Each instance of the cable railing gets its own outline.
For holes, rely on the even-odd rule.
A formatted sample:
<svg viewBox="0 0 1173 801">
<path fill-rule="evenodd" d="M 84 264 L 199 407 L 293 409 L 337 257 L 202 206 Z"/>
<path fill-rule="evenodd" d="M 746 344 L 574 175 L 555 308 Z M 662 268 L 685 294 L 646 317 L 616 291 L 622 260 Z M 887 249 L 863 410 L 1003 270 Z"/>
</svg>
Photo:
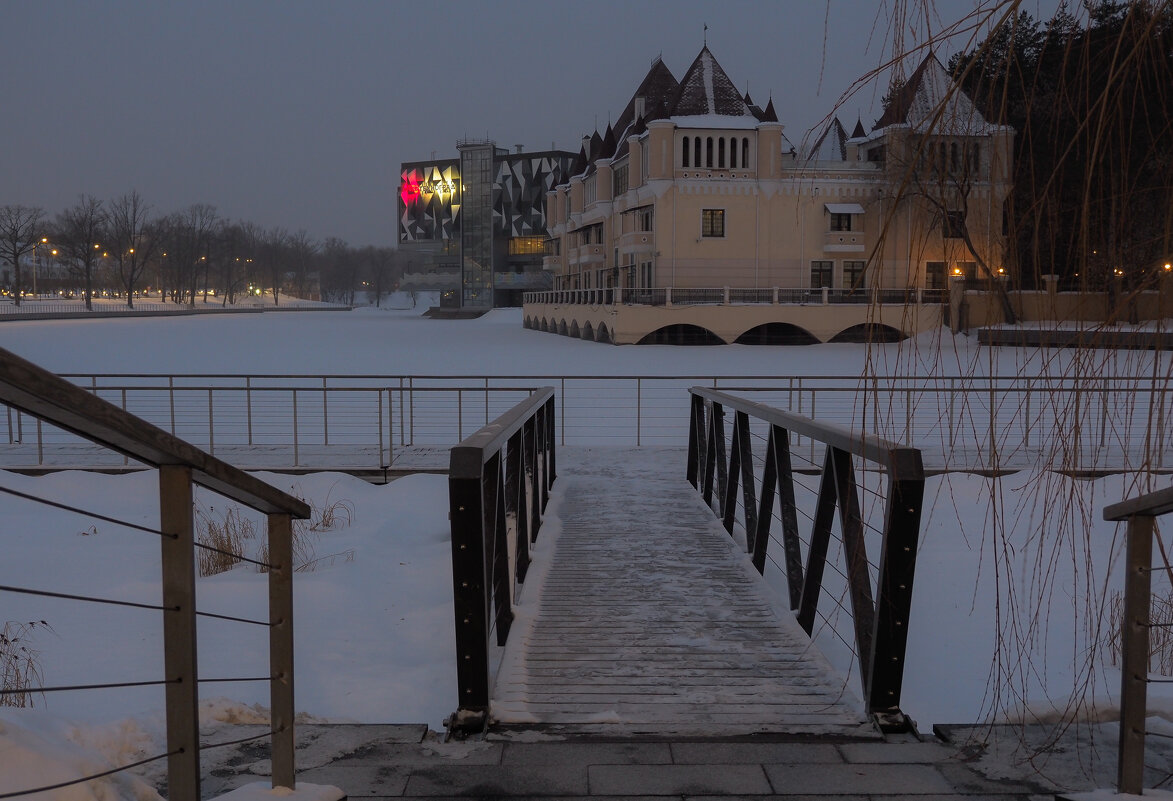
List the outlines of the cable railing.
<svg viewBox="0 0 1173 801">
<path fill-rule="evenodd" d="M 4 487 L 0 493 L 151 536 L 161 542 L 160 602 L 156 604 L 43 587 L 0 585 L 0 593 L 154 612 L 161 615 L 163 674 L 158 678 L 95 681 L 51 686 L 29 685 L 3 688 L 4 695 L 99 691 L 120 688 L 163 687 L 166 712 L 166 747 L 162 753 L 98 773 L 77 777 L 48 786 L 5 790 L 2 799 L 61 789 L 166 758 L 169 799 L 200 800 L 200 751 L 227 743 L 200 743 L 198 711 L 199 689 L 202 684 L 265 681 L 270 687 L 271 730 L 251 739 L 270 738 L 273 787 L 294 788 L 293 610 L 292 580 L 293 566 L 292 519 L 308 519 L 311 510 L 303 501 L 282 492 L 83 389 L 0 348 L 0 401 L 12 409 L 158 470 L 159 525 L 153 526 L 102 514 L 78 505 Z M 193 510 L 195 484 L 268 515 L 267 548 L 264 560 L 244 559 L 267 571 L 269 607 L 263 620 L 216 613 L 197 609 L 196 550 L 225 551 L 197 540 Z M 211 618 L 266 629 L 268 636 L 269 670 L 265 675 L 201 677 L 196 648 L 198 619 Z"/>
<path fill-rule="evenodd" d="M 930 470 L 983 471 L 1013 470 L 1045 466 L 1085 473 L 1168 466 L 1169 420 L 1173 419 L 1173 391 L 1150 377 L 1116 375 L 1076 378 L 1046 376 L 736 376 L 728 375 L 642 376 L 216 375 L 123 375 L 67 375 L 92 393 L 240 467 L 251 469 L 322 469 L 369 470 L 444 469 L 440 451 L 507 410 L 539 386 L 554 386 L 558 401 L 556 431 L 560 445 L 673 446 L 685 437 L 688 411 L 687 388 L 699 384 L 728 391 L 753 392 L 760 403 L 918 447 Z M 12 469 L 45 467 L 116 468 L 124 458 L 90 450 L 84 441 L 10 410 L 0 410 L 0 467 Z M 795 447 L 816 448 L 804 438 Z"/>
<path fill-rule="evenodd" d="M 1167 733 L 1146 731 L 1148 684 L 1168 680 L 1152 679 L 1149 674 L 1150 654 L 1150 631 L 1156 626 L 1151 619 L 1151 601 L 1152 547 L 1156 529 L 1156 519 L 1173 511 L 1173 487 L 1108 505 L 1102 513 L 1105 521 L 1127 522 L 1123 608 L 1121 626 L 1121 683 L 1117 789 L 1120 794 L 1142 795 L 1146 735 L 1169 737 Z M 1173 572 L 1167 561 L 1162 570 Z"/>
<path fill-rule="evenodd" d="M 451 538 L 458 683 L 458 708 L 446 722 L 451 731 L 476 732 L 486 727 L 493 672 L 493 649 L 504 646 L 511 627 L 516 586 L 526 579 L 530 549 L 538 534 L 556 473 L 554 422 L 554 389 L 546 386 L 451 449 L 449 475 Z"/>
<path fill-rule="evenodd" d="M 919 450 L 779 410 L 723 392 L 693 386 L 689 422 L 687 477 L 732 536 L 739 525 L 754 567 L 764 575 L 768 557 L 785 576 L 790 606 L 807 635 L 815 636 L 816 616 L 823 620 L 855 656 L 867 710 L 885 730 L 909 730 L 912 724 L 899 709 L 924 485 L 924 471 Z M 819 476 L 817 488 L 796 482 L 791 443 L 795 434 L 820 443 L 822 460 L 809 460 Z M 796 486 L 816 496 L 805 538 L 799 525 Z M 842 634 L 819 602 L 824 599 L 850 618 L 853 637 Z M 750 419 L 767 428 L 763 462 L 755 461 Z M 842 579 L 843 597 L 824 592 L 827 567 Z M 829 558 L 832 534 L 837 531 L 842 565 Z M 872 524 L 864 506 L 882 506 L 880 526 Z M 868 539 L 878 546 L 878 559 L 868 561 Z M 775 520 L 780 524 L 781 541 L 771 535 Z M 782 551 L 780 559 L 771 555 L 770 542 Z M 734 412 L 726 435 L 726 410 Z"/>
</svg>

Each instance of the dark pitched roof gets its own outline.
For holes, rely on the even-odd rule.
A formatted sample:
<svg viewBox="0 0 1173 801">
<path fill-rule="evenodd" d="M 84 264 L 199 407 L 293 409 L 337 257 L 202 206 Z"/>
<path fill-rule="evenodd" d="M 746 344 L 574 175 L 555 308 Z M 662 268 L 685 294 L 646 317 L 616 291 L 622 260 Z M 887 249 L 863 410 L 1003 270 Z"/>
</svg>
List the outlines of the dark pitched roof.
<svg viewBox="0 0 1173 801">
<path fill-rule="evenodd" d="M 567 177 L 579 175 L 585 171 L 588 163 L 585 148 L 581 148 L 571 168 Z"/>
<path fill-rule="evenodd" d="M 872 130 L 877 130 L 891 125 L 904 124 L 920 131 L 932 130 L 940 134 L 963 135 L 977 135 L 987 133 L 991 127 L 933 53 L 929 52 L 906 83 L 893 92 L 885 111 Z"/>
<path fill-rule="evenodd" d="M 762 122 L 767 122 L 776 123 L 779 121 L 772 101 L 772 96 L 771 96 L 765 109 L 759 119 Z"/>
<path fill-rule="evenodd" d="M 627 130 L 636 120 L 636 99 L 642 97 L 644 100 L 644 122 L 664 117 L 670 100 L 678 88 L 679 83 L 661 59 L 657 58 L 633 94 L 625 108 L 616 121 L 614 128 L 619 138 L 625 138 L 635 132 Z"/>
<path fill-rule="evenodd" d="M 853 130 L 850 138 L 858 138 L 866 136 L 866 132 L 862 124 L 861 120 L 857 115 L 857 122 L 855 127 Z"/>
<path fill-rule="evenodd" d="M 589 145 L 588 160 L 592 163 L 600 156 L 603 140 L 598 131 L 596 129 L 590 138 Z"/>
<path fill-rule="evenodd" d="M 930 52 L 904 84 L 895 91 L 882 115 L 872 129 L 876 130 L 891 125 L 905 123 L 913 102 L 930 59 L 936 58 Z"/>
<path fill-rule="evenodd" d="M 746 101 L 705 45 L 681 80 L 669 108 L 669 116 L 717 115 L 730 116 L 753 116 Z"/>
<path fill-rule="evenodd" d="M 601 147 L 598 158 L 611 158 L 615 155 L 616 149 L 616 141 L 615 132 L 609 123 L 602 139 Z"/>
<path fill-rule="evenodd" d="M 837 117 L 831 120 L 818 138 L 811 147 L 809 158 L 818 161 L 841 161 L 846 160 L 846 148 L 847 136 L 846 131 Z"/>
</svg>

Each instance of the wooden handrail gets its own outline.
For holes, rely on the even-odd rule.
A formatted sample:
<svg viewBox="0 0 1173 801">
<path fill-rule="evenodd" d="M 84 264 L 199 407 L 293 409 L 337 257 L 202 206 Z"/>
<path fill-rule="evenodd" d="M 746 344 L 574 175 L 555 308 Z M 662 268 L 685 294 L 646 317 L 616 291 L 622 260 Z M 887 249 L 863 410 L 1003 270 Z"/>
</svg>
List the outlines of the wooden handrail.
<svg viewBox="0 0 1173 801">
<path fill-rule="evenodd" d="M 0 401 L 63 429 L 152 466 L 184 466 L 192 469 L 192 480 L 226 497 L 268 514 L 285 513 L 298 520 L 310 517 L 310 508 L 306 503 L 164 431 L 7 350 L 0 349 Z"/>
</svg>

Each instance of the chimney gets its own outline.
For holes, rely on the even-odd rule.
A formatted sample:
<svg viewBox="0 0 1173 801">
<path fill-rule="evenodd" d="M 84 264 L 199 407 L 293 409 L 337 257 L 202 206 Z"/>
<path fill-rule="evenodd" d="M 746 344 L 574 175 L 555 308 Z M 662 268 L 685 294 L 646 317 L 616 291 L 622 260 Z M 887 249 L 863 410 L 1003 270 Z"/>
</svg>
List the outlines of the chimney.
<svg viewBox="0 0 1173 801">
<path fill-rule="evenodd" d="M 515 153 L 520 155 L 523 151 L 523 144 L 516 144 L 514 145 L 515 149 Z"/>
</svg>

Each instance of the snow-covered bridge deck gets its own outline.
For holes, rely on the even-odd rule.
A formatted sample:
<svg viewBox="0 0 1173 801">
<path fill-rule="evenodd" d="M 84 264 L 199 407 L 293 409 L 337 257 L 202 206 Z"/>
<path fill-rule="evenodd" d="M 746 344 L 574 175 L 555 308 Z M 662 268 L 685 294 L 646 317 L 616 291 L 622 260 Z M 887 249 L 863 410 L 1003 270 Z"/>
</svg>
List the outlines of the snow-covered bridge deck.
<svg viewBox="0 0 1173 801">
<path fill-rule="evenodd" d="M 614 734 L 739 735 L 762 733 L 853 737 L 878 737 L 843 676 L 836 673 L 809 640 L 777 594 L 771 591 L 683 475 L 685 468 L 666 476 L 655 451 L 567 448 L 560 452 L 559 473 L 493 690 L 491 712 L 497 724 L 545 724 L 561 730 Z"/>
</svg>

